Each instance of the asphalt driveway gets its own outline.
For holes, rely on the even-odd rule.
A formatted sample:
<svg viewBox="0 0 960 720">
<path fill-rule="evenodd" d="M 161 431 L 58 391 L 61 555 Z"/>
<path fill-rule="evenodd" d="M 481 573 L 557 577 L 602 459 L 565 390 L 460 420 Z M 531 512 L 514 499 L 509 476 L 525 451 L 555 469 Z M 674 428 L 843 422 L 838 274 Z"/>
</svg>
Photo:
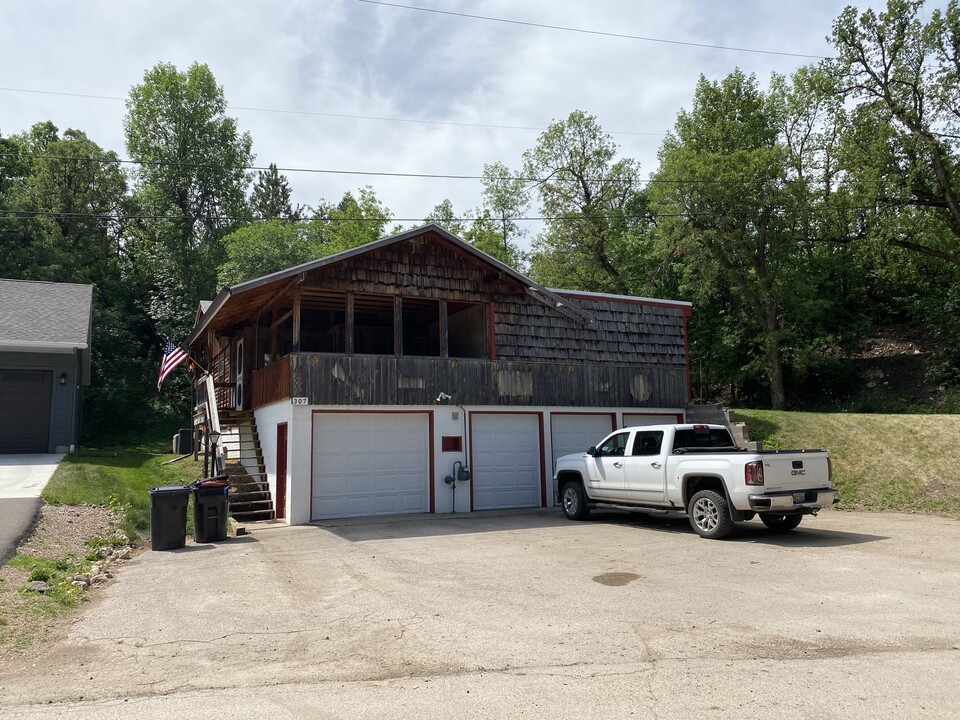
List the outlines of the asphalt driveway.
<svg viewBox="0 0 960 720">
<path fill-rule="evenodd" d="M 755 522 L 731 541 L 705 541 L 693 534 L 685 520 L 610 515 L 585 523 L 566 522 L 556 511 L 406 518 L 256 530 L 252 536 L 170 552 L 147 552 L 127 565 L 83 613 L 65 641 L 0 673 L 0 715 L 16 717 L 152 718 L 190 716 L 297 718 L 723 718 L 788 717 L 845 718 L 960 718 L 960 571 L 957 564 L 960 522 L 932 517 L 826 512 L 793 533 L 777 537 Z"/>
<path fill-rule="evenodd" d="M 38 498 L 64 455 L 60 454 L 0 455 L 0 565 L 13 555 L 20 540 L 31 528 L 39 511 L 41 502 Z"/>
</svg>

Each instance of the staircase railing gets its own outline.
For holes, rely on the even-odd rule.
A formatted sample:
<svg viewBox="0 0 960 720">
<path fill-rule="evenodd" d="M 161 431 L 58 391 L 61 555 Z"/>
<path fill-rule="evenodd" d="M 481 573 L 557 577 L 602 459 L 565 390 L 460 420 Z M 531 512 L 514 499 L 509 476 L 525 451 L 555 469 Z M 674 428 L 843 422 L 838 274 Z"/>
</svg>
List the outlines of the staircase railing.
<svg viewBox="0 0 960 720">
<path fill-rule="evenodd" d="M 216 437 L 220 437 L 221 429 L 215 383 L 212 375 L 207 373 L 196 383 L 197 395 L 197 410 L 201 410 L 199 414 L 202 418 L 202 423 L 207 433 L 216 433 Z M 213 448 L 213 470 L 212 475 L 218 475 L 225 472 L 226 459 L 223 447 L 220 443 L 214 443 Z"/>
</svg>

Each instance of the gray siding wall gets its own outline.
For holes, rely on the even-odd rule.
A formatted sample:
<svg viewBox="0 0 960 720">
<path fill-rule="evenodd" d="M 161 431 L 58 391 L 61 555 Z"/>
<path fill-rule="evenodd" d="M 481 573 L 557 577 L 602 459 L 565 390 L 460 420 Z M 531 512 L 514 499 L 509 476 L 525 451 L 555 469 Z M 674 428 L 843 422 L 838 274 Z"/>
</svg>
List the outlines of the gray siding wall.
<svg viewBox="0 0 960 720">
<path fill-rule="evenodd" d="M 79 370 L 77 358 L 74 354 L 0 352 L 0 369 L 48 370 L 52 372 L 52 389 L 49 452 L 61 451 L 76 443 L 79 430 L 76 426 L 79 397 Z M 66 372 L 67 380 L 65 385 L 59 385 L 59 377 L 62 372 Z"/>
</svg>

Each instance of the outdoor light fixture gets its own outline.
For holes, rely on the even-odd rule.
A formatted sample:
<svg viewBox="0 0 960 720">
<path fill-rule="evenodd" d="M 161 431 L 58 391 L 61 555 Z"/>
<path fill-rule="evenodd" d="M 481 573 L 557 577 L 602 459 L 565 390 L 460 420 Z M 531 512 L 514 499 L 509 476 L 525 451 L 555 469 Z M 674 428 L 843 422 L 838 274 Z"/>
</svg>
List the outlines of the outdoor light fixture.
<svg viewBox="0 0 960 720">
<path fill-rule="evenodd" d="M 59 376 L 59 385 L 62 385 L 60 386 L 66 385 L 67 381 L 67 373 L 65 372 L 61 372 Z"/>
<path fill-rule="evenodd" d="M 444 392 L 440 392 L 436 398 L 434 399 L 434 403 L 438 405 L 448 405 L 453 400 L 452 396 Z"/>
</svg>

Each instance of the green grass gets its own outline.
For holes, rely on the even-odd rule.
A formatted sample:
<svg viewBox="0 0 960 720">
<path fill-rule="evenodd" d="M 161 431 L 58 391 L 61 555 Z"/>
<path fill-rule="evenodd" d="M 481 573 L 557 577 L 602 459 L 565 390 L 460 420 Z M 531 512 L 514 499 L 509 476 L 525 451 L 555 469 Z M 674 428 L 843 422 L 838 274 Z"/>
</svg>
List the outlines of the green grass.
<svg viewBox="0 0 960 720">
<path fill-rule="evenodd" d="M 813 413 L 735 410 L 735 419 L 747 422 L 751 440 L 762 440 L 766 449 L 822 448 L 828 450 L 833 461 L 834 483 L 841 493 L 840 508 L 932 513 L 960 516 L 960 415 L 894 415 L 839 413 Z"/>
<path fill-rule="evenodd" d="M 77 505 L 107 505 L 120 514 L 120 527 L 132 540 L 150 532 L 150 488 L 157 486 L 187 484 L 194 482 L 202 476 L 202 463 L 187 459 L 171 465 L 162 465 L 174 456 L 139 448 L 125 448 L 114 452 L 84 451 L 67 457 L 62 461 L 42 494 L 43 499 L 50 504 Z"/>
<path fill-rule="evenodd" d="M 70 585 L 74 575 L 88 571 L 91 565 L 90 561 L 73 558 L 49 558 L 19 553 L 8 561 L 9 565 L 30 571 L 29 581 L 37 580 L 46 582 L 50 586 L 49 590 L 42 594 L 23 587 L 20 592 L 26 595 L 34 595 L 44 600 L 33 605 L 36 612 L 48 614 L 57 614 L 76 605 L 82 597 L 83 591 Z"/>
</svg>

